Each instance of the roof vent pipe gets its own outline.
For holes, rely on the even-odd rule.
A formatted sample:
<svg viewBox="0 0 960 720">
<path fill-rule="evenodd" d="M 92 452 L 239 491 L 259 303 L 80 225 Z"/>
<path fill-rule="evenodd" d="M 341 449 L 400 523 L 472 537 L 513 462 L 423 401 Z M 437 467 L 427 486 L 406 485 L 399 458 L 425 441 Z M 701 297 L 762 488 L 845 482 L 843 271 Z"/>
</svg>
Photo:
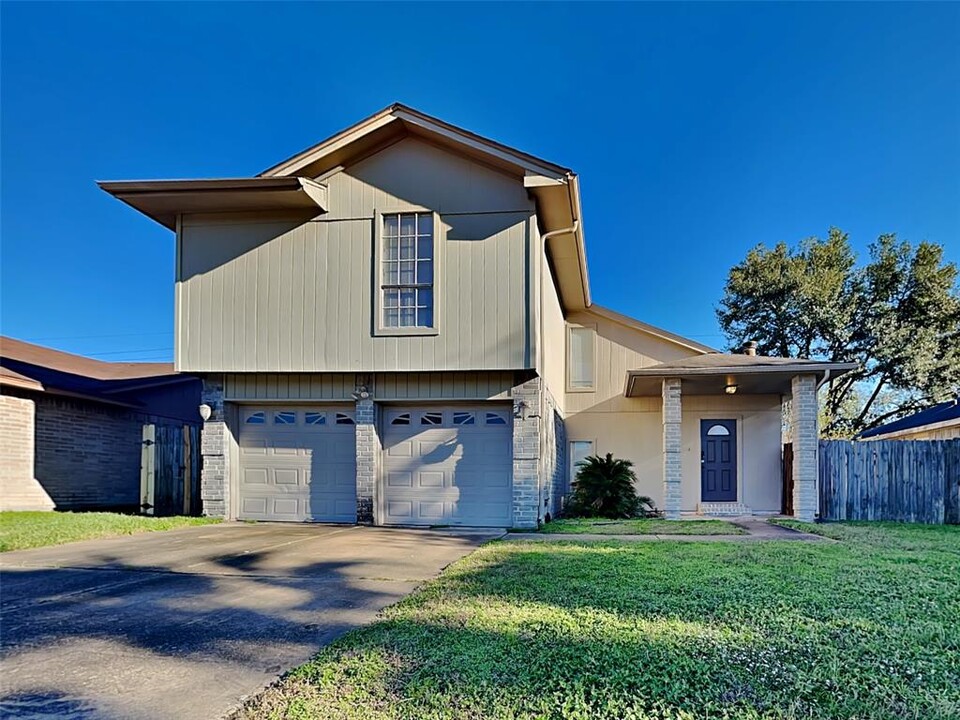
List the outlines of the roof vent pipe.
<svg viewBox="0 0 960 720">
<path fill-rule="evenodd" d="M 752 356 L 757 356 L 757 351 L 758 345 L 757 341 L 750 341 L 745 344 L 743 351 L 745 355 Z"/>
</svg>

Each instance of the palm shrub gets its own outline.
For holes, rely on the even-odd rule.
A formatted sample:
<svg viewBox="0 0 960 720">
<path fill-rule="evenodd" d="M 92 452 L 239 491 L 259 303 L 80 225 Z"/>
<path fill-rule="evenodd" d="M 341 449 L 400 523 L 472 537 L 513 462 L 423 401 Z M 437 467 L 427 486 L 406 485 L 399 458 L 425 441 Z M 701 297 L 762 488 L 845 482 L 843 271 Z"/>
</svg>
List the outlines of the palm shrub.
<svg viewBox="0 0 960 720">
<path fill-rule="evenodd" d="M 567 514 L 574 516 L 618 519 L 635 517 L 641 514 L 657 514 L 649 497 L 639 497 L 633 487 L 637 479 L 633 469 L 633 463 L 628 460 L 615 458 L 608 452 L 604 458 L 597 455 L 589 456 L 576 464 L 578 469 L 567 508 Z"/>
</svg>

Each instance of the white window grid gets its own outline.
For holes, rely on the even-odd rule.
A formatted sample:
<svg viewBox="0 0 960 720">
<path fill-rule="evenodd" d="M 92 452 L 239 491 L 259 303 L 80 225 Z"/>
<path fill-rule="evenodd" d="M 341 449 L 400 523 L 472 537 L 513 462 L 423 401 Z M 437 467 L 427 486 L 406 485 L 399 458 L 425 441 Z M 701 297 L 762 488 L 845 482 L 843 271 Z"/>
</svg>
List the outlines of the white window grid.
<svg viewBox="0 0 960 720">
<path fill-rule="evenodd" d="M 383 324 L 387 328 L 434 327 L 434 298 L 433 289 L 435 268 L 434 255 L 434 222 L 432 213 L 391 213 L 382 215 L 383 228 L 382 287 L 382 302 Z"/>
</svg>

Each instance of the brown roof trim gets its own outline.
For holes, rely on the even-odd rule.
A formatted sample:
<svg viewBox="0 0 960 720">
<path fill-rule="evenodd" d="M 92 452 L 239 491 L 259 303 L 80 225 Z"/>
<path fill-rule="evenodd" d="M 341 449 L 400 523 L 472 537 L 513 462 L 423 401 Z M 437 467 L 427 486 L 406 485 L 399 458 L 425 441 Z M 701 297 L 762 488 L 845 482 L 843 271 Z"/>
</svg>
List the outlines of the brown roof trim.
<svg viewBox="0 0 960 720">
<path fill-rule="evenodd" d="M 628 376 L 676 378 L 733 374 L 791 373 L 796 374 L 813 373 L 818 374 L 828 371 L 840 371 L 844 373 L 860 367 L 855 363 L 835 363 L 811 361 L 786 364 L 770 365 L 719 365 L 711 367 L 654 366 L 628 371 Z"/>
<path fill-rule="evenodd" d="M 638 320 L 605 307 L 592 303 L 584 312 L 591 313 L 625 326 L 690 349 L 702 354 L 717 353 L 716 349 L 682 336 Z"/>
<path fill-rule="evenodd" d="M 482 136 L 400 103 L 395 103 L 375 113 L 261 172 L 257 177 L 273 177 L 295 172 L 304 166 L 322 158 L 326 150 L 336 149 L 349 139 L 356 139 L 393 122 L 406 122 L 428 129 L 430 125 L 447 134 L 461 136 L 461 140 L 484 146 L 498 154 L 512 156 L 518 166 L 527 167 L 536 172 L 545 171 L 563 176 L 569 173 L 569 169 Z"/>
<path fill-rule="evenodd" d="M 41 382 L 5 367 L 0 366 L 0 385 L 44 392 L 44 387 Z"/>
</svg>

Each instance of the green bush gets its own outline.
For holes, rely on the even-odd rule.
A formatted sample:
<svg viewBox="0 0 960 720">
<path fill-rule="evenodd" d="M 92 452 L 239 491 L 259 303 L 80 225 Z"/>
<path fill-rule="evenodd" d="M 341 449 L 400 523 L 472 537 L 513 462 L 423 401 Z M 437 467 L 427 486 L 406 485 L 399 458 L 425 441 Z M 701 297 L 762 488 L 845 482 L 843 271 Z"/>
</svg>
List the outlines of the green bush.
<svg viewBox="0 0 960 720">
<path fill-rule="evenodd" d="M 634 464 L 628 460 L 614 458 L 610 452 L 604 457 L 590 456 L 577 463 L 578 470 L 573 485 L 573 491 L 566 509 L 566 515 L 574 517 L 600 517 L 614 519 L 630 518 L 640 516 L 652 516 L 658 514 L 651 499 L 645 496 L 638 496 L 634 488 L 637 478 L 632 468 Z"/>
</svg>

